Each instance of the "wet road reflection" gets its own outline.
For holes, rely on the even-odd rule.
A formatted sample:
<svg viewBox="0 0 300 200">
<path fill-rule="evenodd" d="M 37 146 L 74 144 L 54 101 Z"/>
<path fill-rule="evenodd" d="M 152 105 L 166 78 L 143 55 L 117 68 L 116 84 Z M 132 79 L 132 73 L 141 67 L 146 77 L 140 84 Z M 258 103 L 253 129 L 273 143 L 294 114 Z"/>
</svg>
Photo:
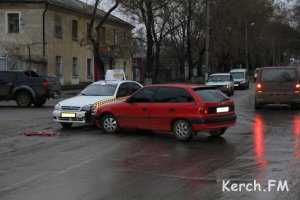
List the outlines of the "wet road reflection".
<svg viewBox="0 0 300 200">
<path fill-rule="evenodd" d="M 294 154 L 295 158 L 300 158 L 300 115 L 296 115 L 297 116 L 294 116 L 293 122 L 293 126 L 294 142 Z"/>
<path fill-rule="evenodd" d="M 255 155 L 255 159 L 258 165 L 263 168 L 264 167 L 267 165 L 267 161 L 265 159 L 265 135 L 264 137 L 265 132 L 264 121 L 263 117 L 259 114 L 255 114 L 254 121 L 252 126 L 253 136 L 253 150 Z"/>
</svg>

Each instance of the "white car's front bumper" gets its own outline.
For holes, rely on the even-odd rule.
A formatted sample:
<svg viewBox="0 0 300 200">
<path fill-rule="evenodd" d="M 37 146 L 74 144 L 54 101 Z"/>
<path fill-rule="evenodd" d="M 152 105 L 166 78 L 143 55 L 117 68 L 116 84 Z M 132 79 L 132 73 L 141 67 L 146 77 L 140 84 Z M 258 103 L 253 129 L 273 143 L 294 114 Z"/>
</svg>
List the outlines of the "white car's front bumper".
<svg viewBox="0 0 300 200">
<path fill-rule="evenodd" d="M 53 113 L 53 119 L 55 122 L 64 123 L 74 123 L 83 124 L 88 123 L 87 120 L 87 112 L 85 111 L 76 111 L 58 110 L 54 110 Z M 75 117 L 63 117 L 63 113 L 74 114 Z"/>
</svg>

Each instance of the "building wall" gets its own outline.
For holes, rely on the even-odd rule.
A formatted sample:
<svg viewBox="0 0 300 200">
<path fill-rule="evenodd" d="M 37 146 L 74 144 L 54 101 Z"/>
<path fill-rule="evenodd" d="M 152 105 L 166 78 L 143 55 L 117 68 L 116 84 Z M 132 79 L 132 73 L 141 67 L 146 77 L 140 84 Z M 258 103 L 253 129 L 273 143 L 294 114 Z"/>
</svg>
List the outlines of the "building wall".
<svg viewBox="0 0 300 200">
<path fill-rule="evenodd" d="M 42 20 L 43 6 L 38 4 L 31 5 L 27 4 L 22 4 L 18 5 L 12 4 L 0 4 L 0 48 L 12 57 L 15 57 L 19 59 L 29 59 L 29 48 L 30 50 L 32 60 L 42 60 Z M 7 33 L 6 18 L 6 12 L 18 12 L 21 14 L 20 29 L 20 33 Z M 15 65 L 18 63 L 14 63 L 11 65 Z"/>
<path fill-rule="evenodd" d="M 29 59 L 29 52 L 28 48 L 30 46 L 31 58 L 38 61 L 45 60 L 46 64 L 43 70 L 50 75 L 57 75 L 56 56 L 61 56 L 62 60 L 63 72 L 62 83 L 66 85 L 69 84 L 77 84 L 81 82 L 93 81 L 93 76 L 90 80 L 87 76 L 87 58 L 92 59 L 92 74 L 94 74 L 94 65 L 92 49 L 87 40 L 87 25 L 90 19 L 85 16 L 60 8 L 50 6 L 46 13 L 46 24 L 45 29 L 46 35 L 46 54 L 44 60 L 43 53 L 43 20 L 42 16 L 45 8 L 45 4 L 21 4 L 11 3 L 9 4 L 0 4 L 0 49 L 4 49 L 10 57 L 15 56 L 20 57 L 24 60 Z M 132 79 L 131 28 L 126 26 L 115 23 L 108 23 L 104 25 L 105 29 L 105 35 L 101 35 L 102 41 L 99 50 L 103 47 L 108 50 L 107 53 L 113 58 L 112 67 L 124 69 L 128 79 Z M 17 34 L 7 34 L 6 31 L 5 13 L 9 11 L 21 12 L 21 31 Z M 63 35 L 62 39 L 55 37 L 55 16 L 59 15 L 62 19 Z M 72 20 L 78 20 L 78 41 L 72 41 Z M 72 77 L 72 63 L 73 57 L 77 57 L 79 68 L 79 77 Z M 19 61 L 24 69 L 28 68 L 28 62 Z M 41 64 L 31 64 L 31 69 L 36 69 Z M 110 67 L 108 62 L 106 68 Z"/>
<path fill-rule="evenodd" d="M 67 12 L 63 10 L 51 8 L 47 13 L 47 25 L 46 29 L 47 47 L 48 73 L 55 75 L 56 73 L 56 56 L 62 56 L 63 74 L 64 84 L 77 84 L 80 82 L 86 82 L 94 80 L 87 77 L 87 60 L 88 58 L 92 59 L 93 64 L 93 55 L 91 47 L 87 42 L 87 27 L 88 19 L 82 16 Z M 62 20 L 63 33 L 63 37 L 61 39 L 55 37 L 55 16 L 60 16 Z M 72 20 L 78 20 L 78 40 L 73 42 L 72 36 Z M 72 73 L 72 69 L 73 57 L 75 57 L 78 59 L 79 71 L 79 77 L 73 77 Z M 94 68 L 92 64 L 92 70 Z"/>
</svg>

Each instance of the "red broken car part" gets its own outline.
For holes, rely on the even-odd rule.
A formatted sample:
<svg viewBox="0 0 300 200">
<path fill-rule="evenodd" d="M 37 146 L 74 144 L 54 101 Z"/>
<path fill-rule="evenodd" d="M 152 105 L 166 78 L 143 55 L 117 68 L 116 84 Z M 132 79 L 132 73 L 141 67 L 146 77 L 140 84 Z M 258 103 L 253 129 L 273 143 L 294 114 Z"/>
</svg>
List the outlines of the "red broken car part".
<svg viewBox="0 0 300 200">
<path fill-rule="evenodd" d="M 26 136 L 43 136 L 48 137 L 55 136 L 59 135 L 59 133 L 52 131 L 48 131 L 44 130 L 42 131 L 25 131 L 23 134 Z"/>
</svg>

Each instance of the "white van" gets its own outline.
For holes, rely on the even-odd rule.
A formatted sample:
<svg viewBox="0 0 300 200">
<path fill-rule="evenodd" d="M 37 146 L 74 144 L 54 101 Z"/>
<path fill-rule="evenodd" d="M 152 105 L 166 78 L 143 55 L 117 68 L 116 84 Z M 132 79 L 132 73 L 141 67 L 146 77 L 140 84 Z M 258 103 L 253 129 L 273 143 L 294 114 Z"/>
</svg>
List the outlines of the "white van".
<svg viewBox="0 0 300 200">
<path fill-rule="evenodd" d="M 247 69 L 232 69 L 230 72 L 231 76 L 232 75 L 234 82 L 234 86 L 237 88 L 249 89 L 249 80 L 248 73 Z"/>
</svg>

